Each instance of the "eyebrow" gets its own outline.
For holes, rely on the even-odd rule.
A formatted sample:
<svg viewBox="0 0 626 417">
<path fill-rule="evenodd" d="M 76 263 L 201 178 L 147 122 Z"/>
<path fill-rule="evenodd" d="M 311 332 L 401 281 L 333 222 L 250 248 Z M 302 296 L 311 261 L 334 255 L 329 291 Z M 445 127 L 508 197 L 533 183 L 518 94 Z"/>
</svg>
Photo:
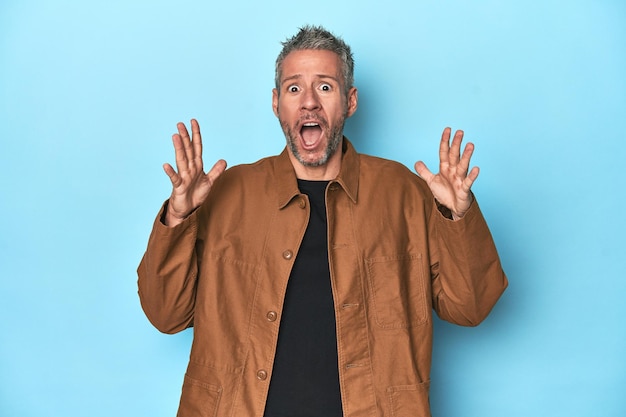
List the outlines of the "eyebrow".
<svg viewBox="0 0 626 417">
<path fill-rule="evenodd" d="M 286 82 L 300 79 L 303 76 L 300 74 L 294 74 L 296 75 L 289 76 L 282 80 L 281 85 L 281 86 L 285 84 Z M 322 74 L 316 74 L 316 78 L 317 77 L 321 79 L 329 79 L 334 81 L 339 84 L 340 83 L 338 78 L 330 75 Z"/>
</svg>

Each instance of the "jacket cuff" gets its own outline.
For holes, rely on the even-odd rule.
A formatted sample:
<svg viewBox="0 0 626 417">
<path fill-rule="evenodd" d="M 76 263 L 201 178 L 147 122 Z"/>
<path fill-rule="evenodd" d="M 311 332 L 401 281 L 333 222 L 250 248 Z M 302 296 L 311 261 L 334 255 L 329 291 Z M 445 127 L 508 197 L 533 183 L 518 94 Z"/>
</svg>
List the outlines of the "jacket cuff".
<svg viewBox="0 0 626 417">
<path fill-rule="evenodd" d="M 187 216 L 182 222 L 175 226 L 169 226 L 165 225 L 165 217 L 169 203 L 169 199 L 163 203 L 154 222 L 153 229 L 155 235 L 159 237 L 172 237 L 183 233 L 189 229 L 196 229 L 197 209 Z"/>
<path fill-rule="evenodd" d="M 443 216 L 446 219 L 453 221 L 461 221 L 475 208 L 473 207 L 477 205 L 475 195 L 470 191 L 472 199 L 470 206 L 461 219 L 454 220 L 451 210 L 447 207 L 442 204 L 435 198 L 435 203 L 437 210 L 441 215 L 437 217 Z"/>
</svg>

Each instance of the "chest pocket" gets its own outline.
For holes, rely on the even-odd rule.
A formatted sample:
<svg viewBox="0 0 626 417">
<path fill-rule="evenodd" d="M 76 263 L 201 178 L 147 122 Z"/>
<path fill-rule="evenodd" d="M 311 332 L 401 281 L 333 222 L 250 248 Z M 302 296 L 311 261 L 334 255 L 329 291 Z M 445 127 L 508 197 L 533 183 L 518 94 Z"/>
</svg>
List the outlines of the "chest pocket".
<svg viewBox="0 0 626 417">
<path fill-rule="evenodd" d="M 413 327 L 423 324 L 427 321 L 431 298 L 427 296 L 428 287 L 421 254 L 398 255 L 366 259 L 368 281 L 376 324 L 385 329 L 393 329 Z"/>
</svg>

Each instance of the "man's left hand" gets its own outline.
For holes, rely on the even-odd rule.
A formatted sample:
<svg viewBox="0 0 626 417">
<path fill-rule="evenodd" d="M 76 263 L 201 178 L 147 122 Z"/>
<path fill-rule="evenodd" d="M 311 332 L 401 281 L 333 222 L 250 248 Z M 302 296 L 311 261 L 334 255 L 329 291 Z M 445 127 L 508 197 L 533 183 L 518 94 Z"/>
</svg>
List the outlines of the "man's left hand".
<svg viewBox="0 0 626 417">
<path fill-rule="evenodd" d="M 444 206 L 451 210 L 454 221 L 462 218 L 469 208 L 473 199 L 470 189 L 479 174 L 479 167 L 474 167 L 468 172 L 470 161 L 474 148 L 473 143 L 467 143 L 461 156 L 460 150 L 464 132 L 461 130 L 457 130 L 450 145 L 451 128 L 445 128 L 442 135 L 439 152 L 440 161 L 438 174 L 433 174 L 422 161 L 415 162 L 415 170 L 427 183 L 437 201 Z"/>
</svg>

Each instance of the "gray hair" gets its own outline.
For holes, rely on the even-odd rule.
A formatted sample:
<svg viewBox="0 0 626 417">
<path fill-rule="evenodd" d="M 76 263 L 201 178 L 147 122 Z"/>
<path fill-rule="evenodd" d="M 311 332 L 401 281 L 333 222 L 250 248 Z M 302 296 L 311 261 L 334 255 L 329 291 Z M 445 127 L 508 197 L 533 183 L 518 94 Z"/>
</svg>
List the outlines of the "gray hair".
<svg viewBox="0 0 626 417">
<path fill-rule="evenodd" d="M 344 83 L 345 92 L 347 93 L 354 83 L 354 59 L 350 48 L 341 38 L 336 36 L 321 26 L 315 26 L 307 25 L 299 29 L 298 33 L 284 42 L 282 42 L 283 48 L 277 58 L 275 68 L 275 82 L 277 90 L 280 92 L 280 80 L 282 73 L 282 64 L 286 56 L 293 51 L 306 50 L 327 50 L 336 53 L 340 58 L 342 65 L 342 75 Z"/>
</svg>

